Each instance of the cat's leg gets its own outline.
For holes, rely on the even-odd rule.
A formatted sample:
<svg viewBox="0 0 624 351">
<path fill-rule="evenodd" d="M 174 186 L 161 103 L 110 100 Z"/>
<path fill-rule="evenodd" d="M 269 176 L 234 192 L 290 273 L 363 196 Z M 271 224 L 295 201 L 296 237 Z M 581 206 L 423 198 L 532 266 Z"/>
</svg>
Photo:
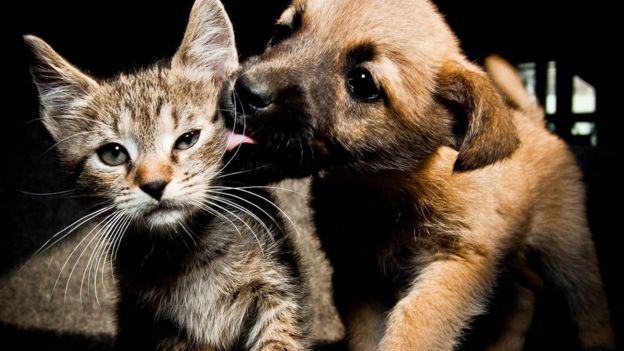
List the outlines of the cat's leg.
<svg viewBox="0 0 624 351">
<path fill-rule="evenodd" d="M 251 351 L 283 351 L 308 350 L 307 341 L 305 337 L 305 319 L 306 313 L 294 291 L 287 291 L 277 286 L 265 286 L 260 288 L 263 291 L 258 291 L 260 297 L 255 307 L 256 311 L 257 317 L 249 332 L 246 348 Z"/>
</svg>

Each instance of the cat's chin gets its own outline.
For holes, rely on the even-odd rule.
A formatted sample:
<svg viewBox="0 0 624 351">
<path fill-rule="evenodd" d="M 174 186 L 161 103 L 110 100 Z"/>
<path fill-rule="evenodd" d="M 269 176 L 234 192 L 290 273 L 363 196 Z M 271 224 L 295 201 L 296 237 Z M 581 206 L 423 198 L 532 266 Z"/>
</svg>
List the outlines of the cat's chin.
<svg viewBox="0 0 624 351">
<path fill-rule="evenodd" d="M 185 222 L 187 218 L 187 213 L 183 209 L 173 208 L 168 208 L 166 209 L 159 209 L 153 210 L 147 213 L 144 218 L 144 221 L 147 227 L 151 231 L 161 231 L 182 230 L 182 225 L 180 224 Z"/>
</svg>

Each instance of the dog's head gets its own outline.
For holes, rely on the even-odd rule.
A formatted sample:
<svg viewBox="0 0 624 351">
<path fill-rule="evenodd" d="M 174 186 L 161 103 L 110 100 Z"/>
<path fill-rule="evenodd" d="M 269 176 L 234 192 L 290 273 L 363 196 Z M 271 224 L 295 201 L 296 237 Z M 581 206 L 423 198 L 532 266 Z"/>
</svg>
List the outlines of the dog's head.
<svg viewBox="0 0 624 351">
<path fill-rule="evenodd" d="M 467 171 L 486 166 L 511 155 L 519 143 L 512 121 L 502 99 L 481 70 L 468 62 L 461 52 L 456 38 L 433 5 L 428 0 L 396 0 L 390 1 L 368 0 L 295 0 L 278 21 L 275 34 L 264 54 L 251 59 L 245 64 L 235 85 L 237 113 L 227 118 L 230 126 L 256 140 L 256 145 L 243 145 L 236 159 L 237 167 L 251 168 L 274 164 L 268 170 L 279 176 L 303 175 L 311 170 L 373 172 L 384 170 L 412 170 L 444 144 L 458 150 L 455 171 Z M 232 107 L 232 101 L 229 97 L 223 100 Z"/>
</svg>

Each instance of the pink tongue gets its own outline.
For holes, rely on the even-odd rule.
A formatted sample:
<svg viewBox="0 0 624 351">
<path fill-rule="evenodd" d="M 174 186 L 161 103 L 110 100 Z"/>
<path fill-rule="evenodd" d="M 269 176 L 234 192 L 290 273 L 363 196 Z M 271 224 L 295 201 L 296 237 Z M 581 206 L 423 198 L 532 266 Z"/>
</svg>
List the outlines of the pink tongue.
<svg viewBox="0 0 624 351">
<path fill-rule="evenodd" d="M 227 134 L 227 151 L 229 151 L 233 150 L 243 144 L 256 144 L 256 141 L 247 136 L 240 134 L 228 129 Z"/>
</svg>

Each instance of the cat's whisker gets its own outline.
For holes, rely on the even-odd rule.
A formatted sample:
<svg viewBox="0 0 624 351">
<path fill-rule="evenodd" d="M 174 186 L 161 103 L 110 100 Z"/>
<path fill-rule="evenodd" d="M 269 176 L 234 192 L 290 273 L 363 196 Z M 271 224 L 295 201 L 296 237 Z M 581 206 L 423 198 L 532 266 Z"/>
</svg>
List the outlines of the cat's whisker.
<svg viewBox="0 0 624 351">
<path fill-rule="evenodd" d="M 248 209 L 235 203 L 235 202 L 222 198 L 218 196 L 212 196 L 208 195 L 207 198 L 221 203 L 225 206 L 230 206 L 237 210 L 238 210 L 248 215 L 262 226 L 267 233 L 271 239 L 274 239 L 270 229 L 268 227 L 260 218 Z M 246 222 L 243 222 L 252 232 L 255 237 L 259 242 L 259 239 L 256 234 Z"/>
<path fill-rule="evenodd" d="M 79 293 L 81 304 L 82 302 L 82 296 L 83 288 L 85 280 L 85 277 L 87 277 L 87 295 L 90 296 L 90 280 L 93 263 L 95 257 L 97 257 L 98 253 L 101 248 L 102 243 L 104 239 L 104 235 L 101 235 L 102 230 L 99 230 L 95 237 L 98 238 L 96 242 L 95 247 L 91 252 L 84 269 L 81 280 Z M 112 220 L 113 221 L 118 217 L 118 213 L 116 211 L 113 215 Z M 106 230 L 109 226 L 109 222 L 107 222 L 102 229 Z M 86 276 L 88 271 L 88 277 Z"/>
<path fill-rule="evenodd" d="M 104 274 L 106 270 L 106 258 L 108 257 L 108 253 L 111 249 L 111 245 L 114 236 L 116 236 L 118 231 L 121 230 L 124 224 L 127 219 L 122 211 L 119 211 L 119 215 L 113 226 L 107 231 L 103 237 L 106 240 L 102 242 L 101 247 L 98 253 L 98 258 L 95 264 L 95 273 L 93 276 L 93 289 L 95 292 L 95 299 L 100 306 L 98 294 L 97 283 L 98 271 L 101 271 L 102 283 L 102 287 L 107 295 L 111 295 L 110 294 L 106 286 L 106 282 L 104 278 Z"/>
<path fill-rule="evenodd" d="M 101 309 L 97 289 L 96 278 L 97 280 L 97 272 L 102 251 L 107 244 L 108 239 L 107 236 L 115 226 L 120 217 L 120 213 L 118 211 L 99 232 L 97 241 L 94 248 L 91 253 L 81 280 L 80 291 L 81 303 L 82 301 L 82 292 L 85 276 L 87 272 L 87 296 L 91 296 L 91 275 L 95 269 L 93 290 L 96 302 L 99 308 Z"/>
<path fill-rule="evenodd" d="M 70 194 L 76 191 L 76 189 L 69 189 L 67 190 L 59 191 L 55 192 L 41 193 L 31 192 L 22 190 L 18 191 L 23 194 L 31 196 L 50 197 L 62 196 L 68 194 Z"/>
<path fill-rule="evenodd" d="M 212 202 L 209 202 L 205 204 L 203 204 L 197 201 L 192 201 L 195 205 L 203 210 L 208 213 L 224 220 L 228 222 L 229 222 L 239 235 L 240 236 L 242 237 L 242 234 L 240 230 L 236 224 L 230 219 L 225 215 L 215 210 L 210 207 L 211 203 Z"/>
<path fill-rule="evenodd" d="M 234 160 L 238 153 L 242 145 L 243 144 L 239 144 L 236 148 L 235 152 L 225 165 L 221 167 L 221 169 L 216 173 L 219 174 L 228 167 L 230 163 Z M 232 131 L 228 137 L 229 138 L 233 137 L 237 121 L 237 117 L 238 115 L 236 109 L 236 104 L 234 104 L 234 118 L 233 127 Z M 243 105 L 235 89 L 232 90 L 233 97 L 239 101 L 241 106 Z M 242 118 L 243 126 L 242 135 L 245 135 L 246 127 L 246 119 Z M 227 148 L 223 153 L 221 159 L 227 152 Z M 246 111 L 242 110 L 241 112 L 244 116 L 245 112 Z"/>
<path fill-rule="evenodd" d="M 275 164 L 273 163 L 269 163 L 251 169 L 247 169 L 245 170 L 221 174 L 218 176 L 214 178 L 216 179 L 220 179 L 237 175 L 254 172 L 255 171 L 273 166 Z"/>
<path fill-rule="evenodd" d="M 85 273 L 89 271 L 87 279 L 88 285 L 88 293 L 90 290 L 91 273 L 93 269 L 93 264 L 94 257 L 97 258 L 103 245 L 107 242 L 105 241 L 106 235 L 110 226 L 107 222 L 103 229 L 105 229 L 104 235 L 99 235 L 99 238 L 95 245 L 95 249 L 92 252 L 86 266 Z M 113 222 L 117 220 L 120 215 L 117 210 L 111 220 Z M 80 288 L 82 289 L 84 282 L 85 275 L 83 272 L 83 275 Z"/>
<path fill-rule="evenodd" d="M 235 190 L 243 192 L 253 196 L 262 200 L 272 206 L 282 214 L 291 225 L 298 237 L 300 232 L 299 232 L 298 228 L 293 221 L 290 216 L 275 203 L 269 199 L 265 197 L 248 190 L 244 188 L 229 188 L 229 190 Z M 261 210 L 271 218 L 271 216 L 254 203 L 250 201 L 226 192 L 220 192 L 221 194 L 237 198 L 246 202 Z M 273 220 L 276 224 L 279 228 L 279 224 Z M 228 189 L 228 187 L 220 187 L 223 188 Z"/>
<path fill-rule="evenodd" d="M 235 195 L 224 191 L 212 190 L 207 190 L 208 194 L 209 193 L 226 196 L 242 201 L 245 203 L 250 205 L 257 209 L 267 216 L 278 228 L 282 226 L 275 220 L 272 215 L 267 212 L 262 208 L 256 204 L 240 196 Z M 258 195 L 260 197 L 265 201 L 269 201 L 272 206 L 278 207 L 270 201 L 265 198 Z M 269 236 L 273 239 L 272 235 L 270 230 L 265 226 L 265 228 L 269 234 Z M 240 207 L 239 209 L 244 208 L 242 209 L 249 210 L 242 206 L 235 204 Z M 261 220 L 256 215 L 256 220 Z M 254 212 L 249 211 L 248 214 L 252 214 Z M 232 201 L 232 205 L 236 203 Z"/>
<path fill-rule="evenodd" d="M 107 253 L 107 259 L 109 263 L 109 269 L 113 283 L 116 283 L 114 266 L 115 254 L 115 250 L 121 241 L 121 237 L 122 238 L 132 222 L 132 218 L 125 213 L 125 220 L 122 225 L 119 231 L 112 237 L 109 249 Z M 104 285 L 104 271 L 104 269 L 102 272 L 102 281 Z M 103 286 L 106 290 L 106 285 Z"/>
<path fill-rule="evenodd" d="M 106 212 L 110 210 L 114 207 L 112 206 L 108 206 L 95 211 L 90 213 L 80 218 L 56 233 L 41 246 L 24 264 L 20 269 L 22 269 L 33 259 L 44 253 L 84 224 L 93 219 Z M 62 237 L 57 238 L 60 234 Z M 67 232 L 64 234 L 62 233 Z M 53 239 L 58 238 L 55 240 Z"/>
<path fill-rule="evenodd" d="M 198 237 L 197 236 L 196 234 L 192 234 L 180 220 L 176 219 L 177 222 L 180 226 L 186 233 L 196 247 L 198 246 L 198 244 L 194 237 Z"/>
<path fill-rule="evenodd" d="M 82 135 L 93 134 L 93 132 L 91 131 L 86 131 L 82 132 L 79 132 L 59 140 L 54 144 L 46 150 L 45 150 L 43 154 L 45 154 L 56 148 L 57 146 L 74 138 L 82 136 Z"/>
<path fill-rule="evenodd" d="M 218 208 L 221 210 L 226 212 L 231 215 L 239 221 L 251 232 L 258 244 L 262 254 L 264 255 L 264 250 L 259 238 L 251 226 L 239 216 L 233 212 L 222 206 L 218 204 L 211 201 L 210 205 Z M 219 198 L 215 197 L 209 197 L 215 200 Z M 208 202 L 211 199 L 207 199 Z"/>
<path fill-rule="evenodd" d="M 95 240 L 99 238 L 103 229 L 109 224 L 111 220 L 117 213 L 116 211 L 106 217 L 96 228 L 100 227 L 98 230 L 87 243 L 83 249 L 80 253 L 73 265 L 70 271 L 65 285 L 64 298 L 64 303 L 66 300 L 68 291 L 72 276 L 76 268 L 84 255 L 93 242 Z M 81 281 L 80 291 L 79 296 L 81 305 L 82 307 L 82 283 Z"/>
<path fill-rule="evenodd" d="M 228 189 L 232 190 L 247 189 L 262 189 L 277 190 L 292 193 L 301 196 L 306 197 L 309 195 L 288 188 L 273 186 L 238 186 L 234 187 L 224 186 L 212 186 L 212 188 Z"/>
<path fill-rule="evenodd" d="M 52 293 L 57 288 L 60 279 L 65 271 L 65 269 L 73 256 L 77 251 L 89 237 L 94 236 L 94 233 L 101 223 L 111 216 L 113 214 L 109 214 L 103 221 L 101 221 L 92 228 L 79 242 L 72 250 L 63 264 L 55 281 L 52 288 Z M 66 293 L 64 297 L 63 310 L 64 310 L 65 303 L 66 297 Z"/>
</svg>

